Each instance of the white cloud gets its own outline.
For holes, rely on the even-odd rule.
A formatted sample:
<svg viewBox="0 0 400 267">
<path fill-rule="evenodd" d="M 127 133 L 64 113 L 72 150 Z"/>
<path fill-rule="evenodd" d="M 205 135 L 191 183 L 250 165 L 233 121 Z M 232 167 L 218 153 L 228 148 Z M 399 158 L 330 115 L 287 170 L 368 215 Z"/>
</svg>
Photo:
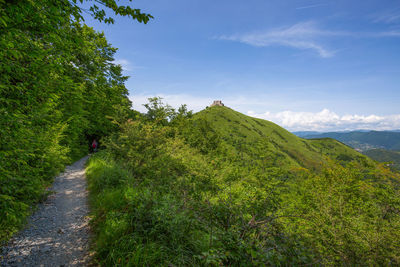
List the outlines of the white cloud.
<svg viewBox="0 0 400 267">
<path fill-rule="evenodd" d="M 148 98 L 154 97 L 156 96 L 161 97 L 163 102 L 169 104 L 174 108 L 179 108 L 182 104 L 186 104 L 190 110 L 199 111 L 210 105 L 213 101 L 213 98 L 202 97 L 198 97 L 190 95 L 185 94 L 181 94 L 169 95 L 163 94 L 145 95 L 141 94 L 139 95 L 131 95 L 130 98 L 133 103 L 133 108 L 141 112 L 146 112 L 146 108 L 142 105 L 148 103 Z"/>
<path fill-rule="evenodd" d="M 221 100 L 221 96 L 217 93 L 208 97 L 198 96 L 186 94 L 170 94 L 157 93 L 153 94 L 131 94 L 130 98 L 133 104 L 133 108 L 141 112 L 145 112 L 147 110 L 142 105 L 148 103 L 148 98 L 157 96 L 162 98 L 164 103 L 168 104 L 175 108 L 179 108 L 182 104 L 186 104 L 190 110 L 197 112 L 212 104 L 214 100 Z M 266 101 L 262 96 L 258 99 L 256 98 L 240 96 L 234 95 L 229 96 L 223 96 L 222 100 L 225 105 L 233 108 L 237 110 L 247 110 L 247 108 L 251 106 L 264 107 L 266 102 Z"/>
<path fill-rule="evenodd" d="M 319 112 L 297 112 L 288 110 L 284 111 L 259 113 L 252 111 L 245 111 L 251 108 L 255 108 L 259 109 L 271 104 L 262 97 L 258 98 L 252 98 L 241 96 L 231 96 L 229 97 L 223 97 L 223 103 L 227 106 L 241 112 L 247 113 L 247 115 L 271 121 L 291 131 L 335 131 L 363 129 L 368 130 L 396 130 L 400 129 L 400 114 L 383 116 L 373 115 L 364 115 L 354 114 L 340 115 L 327 109 L 323 109 Z M 187 104 L 189 110 L 199 111 L 210 105 L 214 101 L 221 98 L 213 96 L 207 97 L 202 97 L 186 94 L 157 94 L 149 95 L 141 94 L 139 95 L 131 95 L 131 99 L 133 103 L 133 108 L 142 112 L 146 111 L 142 104 L 148 103 L 148 98 L 158 96 L 163 98 L 163 102 L 168 104 L 175 108 L 177 108 L 183 104 Z"/>
<path fill-rule="evenodd" d="M 117 59 L 112 62 L 114 63 L 112 64 L 121 65 L 122 69 L 125 71 L 129 71 L 133 70 L 131 68 L 131 64 L 128 60 L 124 59 Z"/>
<path fill-rule="evenodd" d="M 295 24 L 289 27 L 283 27 L 261 32 L 257 32 L 231 35 L 221 35 L 215 39 L 240 42 L 246 44 L 257 47 L 280 46 L 284 46 L 304 50 L 311 50 L 315 52 L 322 58 L 328 58 L 334 56 L 335 52 L 333 50 L 326 47 L 325 42 L 328 38 L 337 37 L 370 38 L 393 37 L 400 37 L 400 31 L 366 32 L 334 31 L 332 31 L 321 29 L 317 23 L 312 21 L 308 21 Z"/>
<path fill-rule="evenodd" d="M 318 53 L 320 57 L 327 58 L 333 56 L 334 52 L 324 47 L 319 39 L 324 36 L 330 36 L 341 35 L 345 33 L 325 31 L 318 28 L 316 22 L 302 22 L 289 27 L 276 29 L 263 32 L 242 34 L 226 36 L 226 35 L 218 37 L 217 39 L 241 42 L 252 46 L 265 47 L 275 45 L 279 45 L 301 49 L 308 49 L 313 50 Z"/>
<path fill-rule="evenodd" d="M 132 64 L 129 60 L 125 59 L 115 59 L 112 63 L 117 65 L 121 65 L 123 71 L 129 72 L 134 70 L 136 69 L 140 69 L 144 67 L 137 66 Z"/>
<path fill-rule="evenodd" d="M 383 32 L 378 34 L 377 37 L 400 37 L 400 31 L 386 31 L 388 32 Z"/>
<path fill-rule="evenodd" d="M 370 115 L 364 115 L 350 114 L 341 116 L 327 109 L 323 109 L 322 111 L 313 113 L 314 112 L 304 112 L 284 111 L 275 113 L 267 112 L 259 114 L 249 110 L 247 115 L 272 121 L 285 128 L 292 131 L 327 131 L 350 130 L 364 129 L 377 130 L 391 130 L 400 129 L 400 114 L 384 116 Z"/>
<path fill-rule="evenodd" d="M 206 97 L 202 96 L 198 96 L 189 94 L 167 94 L 163 93 L 147 94 L 130 94 L 130 98 L 133 104 L 133 108 L 141 112 L 145 112 L 147 110 L 142 105 L 148 103 L 148 98 L 151 98 L 157 96 L 162 98 L 164 103 L 170 104 L 173 108 L 177 108 L 184 104 L 188 105 L 188 109 L 197 112 L 203 109 L 212 104 L 214 100 L 221 100 L 225 105 L 234 109 L 240 112 L 246 112 L 250 108 L 255 108 L 258 110 L 263 110 L 266 105 L 275 107 L 272 102 L 277 101 L 276 98 L 271 99 L 271 96 L 266 97 L 265 95 L 252 96 L 234 95 L 222 95 L 218 93 L 218 89 L 216 92 Z"/>
<path fill-rule="evenodd" d="M 400 22 L 400 8 L 394 8 L 396 9 L 388 10 L 387 10 L 379 14 L 374 16 L 373 22 L 378 23 L 384 23 L 391 24 Z"/>
<path fill-rule="evenodd" d="M 313 5 L 303 6 L 295 8 L 296 10 L 300 10 L 314 8 L 323 6 L 327 6 L 329 4 L 315 4 Z"/>
</svg>

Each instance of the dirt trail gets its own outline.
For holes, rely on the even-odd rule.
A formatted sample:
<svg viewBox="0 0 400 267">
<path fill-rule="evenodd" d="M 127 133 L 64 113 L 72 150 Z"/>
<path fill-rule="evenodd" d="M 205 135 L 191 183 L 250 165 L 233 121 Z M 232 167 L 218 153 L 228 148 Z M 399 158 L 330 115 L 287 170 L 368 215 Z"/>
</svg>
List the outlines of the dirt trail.
<svg viewBox="0 0 400 267">
<path fill-rule="evenodd" d="M 88 158 L 87 156 L 67 167 L 64 173 L 57 177 L 51 189 L 55 193 L 49 196 L 45 202 L 39 205 L 38 210 L 31 216 L 25 229 L 11 239 L 8 245 L 3 248 L 0 258 L 0 266 L 83 266 L 87 265 L 89 261 L 88 248 L 89 243 L 88 212 L 87 195 L 84 164 Z"/>
</svg>

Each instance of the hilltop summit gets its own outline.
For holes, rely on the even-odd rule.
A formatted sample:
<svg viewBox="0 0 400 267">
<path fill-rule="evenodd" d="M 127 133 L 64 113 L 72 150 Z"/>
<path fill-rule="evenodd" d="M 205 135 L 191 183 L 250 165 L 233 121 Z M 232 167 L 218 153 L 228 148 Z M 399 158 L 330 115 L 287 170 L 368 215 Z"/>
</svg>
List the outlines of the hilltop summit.
<svg viewBox="0 0 400 267">
<path fill-rule="evenodd" d="M 221 100 L 214 100 L 215 101 L 211 104 L 211 108 L 213 106 L 225 106 L 222 102 Z"/>
</svg>

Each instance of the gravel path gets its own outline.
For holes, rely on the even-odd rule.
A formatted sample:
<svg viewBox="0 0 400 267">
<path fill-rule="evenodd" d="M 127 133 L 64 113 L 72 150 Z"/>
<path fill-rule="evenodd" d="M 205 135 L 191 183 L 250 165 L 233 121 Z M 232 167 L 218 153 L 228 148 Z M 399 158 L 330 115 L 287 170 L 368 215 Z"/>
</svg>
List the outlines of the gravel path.
<svg viewBox="0 0 400 267">
<path fill-rule="evenodd" d="M 23 230 L 10 240 L 9 244 L 3 248 L 0 257 L 0 266 L 83 266 L 88 265 L 89 259 L 88 251 L 89 239 L 87 195 L 84 164 L 88 158 L 87 156 L 67 167 L 64 173 L 57 177 L 51 189 L 55 193 L 49 196 L 45 202 L 39 205 L 38 210 L 31 216 L 25 229 Z"/>
</svg>

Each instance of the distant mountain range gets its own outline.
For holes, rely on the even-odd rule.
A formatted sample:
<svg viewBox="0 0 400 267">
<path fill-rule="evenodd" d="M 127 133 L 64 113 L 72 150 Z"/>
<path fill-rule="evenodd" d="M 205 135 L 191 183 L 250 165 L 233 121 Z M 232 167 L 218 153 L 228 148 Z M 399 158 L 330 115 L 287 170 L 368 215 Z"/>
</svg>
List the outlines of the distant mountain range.
<svg viewBox="0 0 400 267">
<path fill-rule="evenodd" d="M 400 130 L 390 131 L 369 131 L 359 130 L 361 131 L 339 132 L 331 132 L 323 133 L 310 131 L 294 132 L 293 133 L 298 136 L 307 139 L 332 138 L 344 143 L 350 146 L 359 151 L 365 151 L 373 149 L 400 150 Z"/>
<path fill-rule="evenodd" d="M 333 138 L 359 151 L 373 159 L 380 162 L 392 162 L 391 168 L 393 169 L 400 170 L 400 130 L 388 131 L 371 131 L 359 130 L 361 131 L 339 132 L 329 132 L 325 133 L 310 131 L 292 132 L 296 135 L 303 138 L 308 139 Z"/>
</svg>

